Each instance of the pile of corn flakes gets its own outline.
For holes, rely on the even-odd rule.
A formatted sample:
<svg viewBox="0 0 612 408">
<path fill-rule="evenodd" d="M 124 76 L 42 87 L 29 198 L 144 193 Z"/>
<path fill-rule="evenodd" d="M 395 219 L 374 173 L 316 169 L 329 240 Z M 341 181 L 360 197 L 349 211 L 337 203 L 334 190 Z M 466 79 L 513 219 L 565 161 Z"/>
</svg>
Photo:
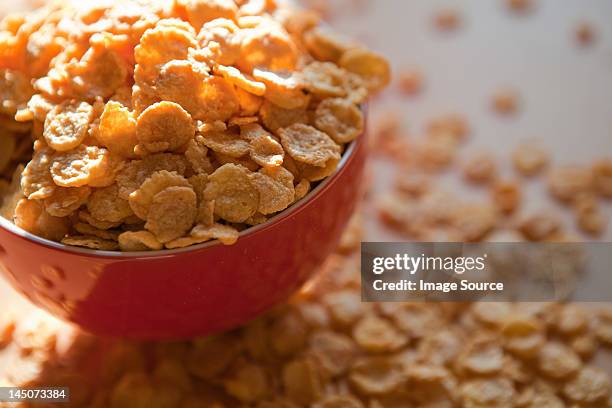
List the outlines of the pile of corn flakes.
<svg viewBox="0 0 612 408">
<path fill-rule="evenodd" d="M 141 251 L 180 248 L 218 238 L 223 244 L 234 244 L 241 230 L 262 223 L 304 197 L 313 185 L 334 173 L 348 144 L 360 136 L 365 125 L 361 104 L 389 83 L 390 67 L 382 57 L 333 33 L 319 23 L 317 15 L 276 4 L 273 0 L 133 0 L 96 2 L 57 1 L 28 14 L 7 16 L 0 24 L 0 180 L 1 215 L 35 235 L 70 245 L 102 250 Z"/>
</svg>

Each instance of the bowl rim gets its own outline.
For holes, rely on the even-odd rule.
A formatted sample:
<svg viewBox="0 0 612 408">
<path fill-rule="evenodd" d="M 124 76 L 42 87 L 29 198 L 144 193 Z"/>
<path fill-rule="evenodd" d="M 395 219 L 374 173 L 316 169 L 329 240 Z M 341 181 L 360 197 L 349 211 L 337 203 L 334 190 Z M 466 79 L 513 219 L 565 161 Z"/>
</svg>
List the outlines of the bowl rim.
<svg viewBox="0 0 612 408">
<path fill-rule="evenodd" d="M 130 252 L 98 250 L 71 246 L 43 238 L 23 230 L 7 219 L 0 216 L 0 228 L 20 237 L 51 249 L 73 254 L 92 257 L 117 259 L 154 258 L 163 258 L 186 253 L 198 251 L 221 245 L 220 241 L 214 240 L 184 248 L 172 249 L 165 249 L 154 251 L 140 251 Z M 333 173 L 322 181 L 305 196 L 289 208 L 270 218 L 264 223 L 250 227 L 240 232 L 237 244 L 246 237 L 266 229 L 300 211 L 332 183 L 336 180 L 352 158 L 359 145 L 363 142 L 365 130 L 358 138 L 348 144 L 337 167 Z"/>
</svg>

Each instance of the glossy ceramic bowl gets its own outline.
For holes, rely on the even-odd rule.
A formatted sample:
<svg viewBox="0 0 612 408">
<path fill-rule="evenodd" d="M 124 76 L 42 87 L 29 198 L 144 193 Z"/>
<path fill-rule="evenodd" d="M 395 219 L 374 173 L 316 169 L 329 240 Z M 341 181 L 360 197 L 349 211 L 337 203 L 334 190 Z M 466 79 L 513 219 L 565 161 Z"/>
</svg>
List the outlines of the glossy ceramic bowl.
<svg viewBox="0 0 612 408">
<path fill-rule="evenodd" d="M 244 231 L 235 245 L 226 246 L 213 242 L 179 250 L 139 253 L 123 253 L 96 251 L 69 247 L 39 238 L 20 229 L 0 217 L 0 268 L 13 286 L 36 305 L 97 335 L 123 336 L 141 339 L 175 339 L 210 334 L 238 326 L 285 300 L 300 287 L 335 248 L 360 198 L 362 179 L 366 157 L 366 141 L 363 135 L 349 146 L 335 174 L 325 180 L 294 206 L 263 224 Z"/>
</svg>

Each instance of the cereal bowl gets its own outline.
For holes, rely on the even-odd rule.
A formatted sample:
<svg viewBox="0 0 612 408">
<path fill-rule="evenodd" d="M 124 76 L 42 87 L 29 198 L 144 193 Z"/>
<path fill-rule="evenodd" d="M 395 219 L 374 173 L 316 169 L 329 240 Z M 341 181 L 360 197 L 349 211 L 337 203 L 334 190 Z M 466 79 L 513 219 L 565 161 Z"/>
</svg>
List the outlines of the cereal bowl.
<svg viewBox="0 0 612 408">
<path fill-rule="evenodd" d="M 215 241 L 183 249 L 154 252 L 124 253 L 97 251 L 70 247 L 29 234 L 0 217 L 0 268 L 14 288 L 40 307 L 95 334 L 145 339 L 174 339 L 211 334 L 236 327 L 285 300 L 300 287 L 335 248 L 346 225 L 360 198 L 362 179 L 366 158 L 366 139 L 363 135 L 349 145 L 336 172 L 322 182 L 298 203 L 265 223 L 244 231 L 235 245 L 225 246 Z"/>
</svg>

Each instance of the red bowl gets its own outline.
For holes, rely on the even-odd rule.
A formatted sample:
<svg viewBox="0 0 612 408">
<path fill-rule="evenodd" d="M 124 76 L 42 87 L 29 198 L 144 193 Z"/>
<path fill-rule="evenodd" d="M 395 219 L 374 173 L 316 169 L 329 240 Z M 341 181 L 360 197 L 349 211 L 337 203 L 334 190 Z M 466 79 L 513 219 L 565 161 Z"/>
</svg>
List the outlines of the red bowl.
<svg viewBox="0 0 612 408">
<path fill-rule="evenodd" d="M 95 334 L 147 339 L 174 339 L 211 334 L 238 326 L 285 300 L 300 287 L 335 248 L 346 225 L 360 198 L 361 184 L 366 157 L 366 141 L 363 135 L 349 146 L 336 173 L 321 183 L 299 203 L 263 224 L 244 231 L 235 245 L 227 246 L 214 242 L 179 250 L 141 253 L 116 253 L 73 248 L 39 238 L 22 230 L 0 217 L 0 266 L 11 285 L 34 303 L 59 317 L 72 322 Z"/>
</svg>

